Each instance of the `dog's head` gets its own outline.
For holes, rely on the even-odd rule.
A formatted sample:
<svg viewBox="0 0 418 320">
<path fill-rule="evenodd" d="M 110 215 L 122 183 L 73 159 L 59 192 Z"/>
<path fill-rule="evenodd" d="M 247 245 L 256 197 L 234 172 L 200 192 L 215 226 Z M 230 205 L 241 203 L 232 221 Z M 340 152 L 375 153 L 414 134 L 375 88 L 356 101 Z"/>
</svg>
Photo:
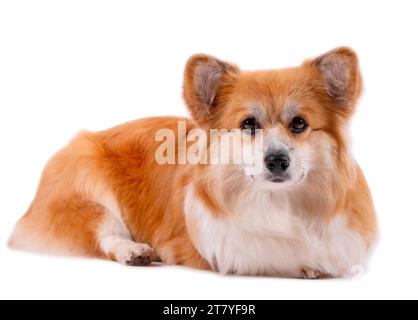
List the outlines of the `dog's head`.
<svg viewBox="0 0 418 320">
<path fill-rule="evenodd" d="M 185 100 L 193 117 L 200 127 L 206 130 L 215 129 L 240 130 L 252 139 L 242 139 L 254 145 L 259 136 L 263 136 L 262 151 L 263 167 L 262 174 L 247 177 L 270 188 L 298 184 L 305 180 L 311 173 L 336 169 L 340 151 L 346 146 L 345 128 L 354 110 L 361 91 L 361 78 L 356 54 L 350 48 L 339 48 L 314 59 L 306 61 L 299 67 L 280 70 L 249 72 L 243 72 L 236 66 L 205 55 L 196 55 L 190 58 L 185 68 L 184 94 Z M 233 173 L 237 174 L 236 166 Z"/>
</svg>

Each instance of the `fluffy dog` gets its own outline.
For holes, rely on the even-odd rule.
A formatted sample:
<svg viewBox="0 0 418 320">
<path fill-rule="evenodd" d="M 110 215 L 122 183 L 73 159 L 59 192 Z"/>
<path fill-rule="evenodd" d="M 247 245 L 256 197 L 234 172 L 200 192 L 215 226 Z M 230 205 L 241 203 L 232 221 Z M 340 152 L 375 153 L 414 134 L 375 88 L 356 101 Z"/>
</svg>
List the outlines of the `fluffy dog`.
<svg viewBox="0 0 418 320">
<path fill-rule="evenodd" d="M 11 247 L 57 254 L 67 254 L 112 259 L 127 265 L 146 265 L 158 260 L 166 263 L 241 275 L 266 275 L 311 278 L 348 276 L 356 266 L 364 266 L 376 238 L 376 217 L 368 187 L 361 170 L 350 153 L 348 126 L 361 92 L 361 78 L 357 55 L 350 48 L 339 48 L 314 59 L 308 60 L 298 67 L 279 70 L 244 72 L 236 66 L 206 55 L 196 55 L 190 58 L 185 68 L 184 97 L 194 120 L 172 117 L 142 119 L 98 133 L 82 132 L 49 162 L 43 174 L 37 194 L 29 210 L 18 223 L 10 241 Z M 208 133 L 215 128 L 242 132 L 242 145 L 252 146 L 262 135 L 262 170 L 257 174 L 248 174 L 244 165 L 231 163 L 182 163 L 179 147 L 174 149 L 175 164 L 161 164 L 156 161 L 156 153 L 162 144 L 156 138 L 160 129 L 174 131 L 174 143 L 191 148 L 188 134 L 197 130 Z M 184 123 L 186 138 L 179 134 L 179 122 Z M 214 147 L 211 140 L 205 144 L 210 152 Z"/>
</svg>

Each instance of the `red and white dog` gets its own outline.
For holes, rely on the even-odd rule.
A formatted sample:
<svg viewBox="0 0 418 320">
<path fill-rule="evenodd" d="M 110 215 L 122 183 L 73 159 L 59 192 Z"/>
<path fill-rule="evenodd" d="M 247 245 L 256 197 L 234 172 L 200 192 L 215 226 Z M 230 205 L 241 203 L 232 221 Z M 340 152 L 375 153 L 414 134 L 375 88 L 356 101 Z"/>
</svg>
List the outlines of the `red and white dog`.
<svg viewBox="0 0 418 320">
<path fill-rule="evenodd" d="M 339 48 L 294 68 L 267 71 L 243 72 L 236 66 L 205 55 L 194 55 L 185 66 L 184 97 L 194 120 L 166 117 L 139 120 L 99 133 L 82 132 L 51 160 L 44 171 L 37 194 L 27 213 L 18 223 L 9 243 L 12 248 L 58 254 L 68 254 L 113 259 L 126 265 L 146 265 L 154 261 L 241 275 L 268 275 L 310 278 L 348 276 L 356 266 L 364 266 L 376 238 L 377 229 L 375 213 L 367 184 L 361 170 L 350 153 L 348 126 L 361 92 L 361 78 L 357 56 L 350 48 Z M 244 166 L 230 163 L 210 164 L 158 164 L 155 154 L 162 144 L 155 139 L 160 128 L 178 132 L 178 122 L 185 122 L 187 134 L 196 129 L 208 133 L 212 129 L 240 130 L 254 145 L 259 134 L 263 135 L 263 167 L 259 175 L 248 175 Z M 190 146 L 189 139 L 176 134 L 175 143 Z M 179 157 L 179 149 L 175 148 L 175 157 Z M 213 142 L 207 141 L 209 151 Z"/>
</svg>

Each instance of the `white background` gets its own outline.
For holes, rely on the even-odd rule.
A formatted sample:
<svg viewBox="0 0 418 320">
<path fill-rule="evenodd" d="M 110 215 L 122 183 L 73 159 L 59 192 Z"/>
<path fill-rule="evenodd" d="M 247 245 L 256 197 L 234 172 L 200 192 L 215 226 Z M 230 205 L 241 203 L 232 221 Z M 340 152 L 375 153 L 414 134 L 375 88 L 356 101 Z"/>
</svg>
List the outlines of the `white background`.
<svg viewBox="0 0 418 320">
<path fill-rule="evenodd" d="M 418 23 L 416 1 L 224 1 L 105 1 L 74 0 L 70 1 L 13 1 L 0 1 L 0 292 L 0 298 L 233 298 L 237 299 L 250 298 L 417 298 L 418 251 L 417 124 L 418 119 L 417 88 L 418 59 L 417 38 Z M 364 277 L 352 280 L 304 281 L 269 278 L 245 278 L 229 277 L 177 267 L 127 268 L 111 262 L 36 256 L 9 251 L 5 244 L 15 222 L 27 209 L 34 195 L 42 169 L 48 158 L 81 129 L 100 130 L 137 118 L 154 115 L 187 115 L 181 95 L 183 66 L 189 56 L 198 52 L 208 53 L 240 64 L 243 69 L 279 68 L 299 64 L 306 58 L 318 55 L 340 45 L 352 46 L 360 56 L 365 86 L 365 91 L 352 127 L 354 153 L 365 172 L 373 193 L 380 220 L 381 240 L 371 262 L 370 270 Z"/>
</svg>

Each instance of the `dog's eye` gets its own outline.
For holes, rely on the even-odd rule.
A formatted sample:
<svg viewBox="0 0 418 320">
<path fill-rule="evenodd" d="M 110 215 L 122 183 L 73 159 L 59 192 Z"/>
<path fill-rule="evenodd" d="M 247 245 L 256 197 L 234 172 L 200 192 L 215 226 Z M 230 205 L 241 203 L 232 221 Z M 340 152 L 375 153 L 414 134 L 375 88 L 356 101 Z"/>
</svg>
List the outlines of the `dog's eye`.
<svg viewBox="0 0 418 320">
<path fill-rule="evenodd" d="M 246 130 L 250 130 L 252 135 L 255 135 L 257 129 L 260 129 L 260 126 L 255 118 L 249 118 L 245 120 L 244 120 L 242 124 L 241 125 L 241 129 Z"/>
<path fill-rule="evenodd" d="M 306 120 L 303 118 L 298 116 L 293 118 L 290 124 L 290 127 L 291 131 L 298 134 L 303 132 L 308 128 L 308 124 Z"/>
</svg>

